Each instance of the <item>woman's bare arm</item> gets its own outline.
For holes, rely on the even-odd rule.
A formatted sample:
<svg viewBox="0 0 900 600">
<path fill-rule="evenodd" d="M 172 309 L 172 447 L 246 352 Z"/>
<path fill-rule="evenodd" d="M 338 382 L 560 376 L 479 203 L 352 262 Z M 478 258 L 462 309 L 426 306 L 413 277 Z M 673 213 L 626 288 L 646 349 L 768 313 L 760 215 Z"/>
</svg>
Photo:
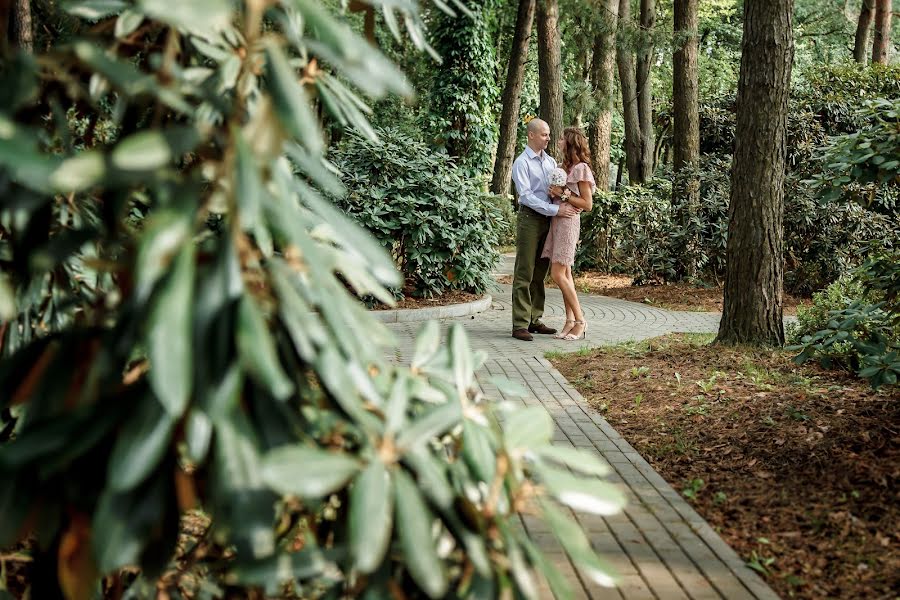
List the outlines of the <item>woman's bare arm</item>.
<svg viewBox="0 0 900 600">
<path fill-rule="evenodd" d="M 586 180 L 578 183 L 580 195 L 571 195 L 568 200 L 571 205 L 582 210 L 589 211 L 592 209 L 592 194 L 590 184 Z"/>
</svg>

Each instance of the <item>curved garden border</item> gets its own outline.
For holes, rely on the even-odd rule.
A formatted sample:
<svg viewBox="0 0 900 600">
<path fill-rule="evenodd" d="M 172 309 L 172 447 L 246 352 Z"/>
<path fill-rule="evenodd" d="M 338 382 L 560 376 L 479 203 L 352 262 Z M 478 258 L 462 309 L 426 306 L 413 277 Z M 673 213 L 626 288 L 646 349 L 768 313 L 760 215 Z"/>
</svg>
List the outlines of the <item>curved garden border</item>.
<svg viewBox="0 0 900 600">
<path fill-rule="evenodd" d="M 489 309 L 493 300 L 491 294 L 485 294 L 482 298 L 470 302 L 425 308 L 369 311 L 375 318 L 382 322 L 389 323 L 423 321 L 473 315 Z"/>
</svg>

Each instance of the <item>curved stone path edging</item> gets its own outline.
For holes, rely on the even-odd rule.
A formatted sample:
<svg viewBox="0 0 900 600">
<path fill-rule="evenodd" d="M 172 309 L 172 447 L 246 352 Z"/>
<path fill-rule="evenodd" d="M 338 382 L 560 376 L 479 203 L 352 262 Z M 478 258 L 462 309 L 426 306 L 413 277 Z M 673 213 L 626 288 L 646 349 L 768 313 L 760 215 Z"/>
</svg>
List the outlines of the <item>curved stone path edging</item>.
<svg viewBox="0 0 900 600">
<path fill-rule="evenodd" d="M 402 309 L 369 311 L 377 320 L 386 323 L 411 322 L 417 322 L 469 316 L 482 312 L 490 308 L 492 303 L 492 296 L 486 293 L 482 298 L 470 302 L 423 308 L 415 309 Z"/>
<path fill-rule="evenodd" d="M 558 341 L 549 336 L 536 336 L 534 343 L 511 339 L 510 286 L 504 284 L 489 310 L 463 319 L 445 319 L 442 326 L 458 321 L 466 327 L 473 348 L 487 350 L 490 359 L 476 375 L 477 382 L 487 397 L 527 405 L 542 405 L 555 420 L 554 444 L 595 452 L 614 468 L 610 479 L 622 486 L 630 502 L 623 513 L 609 517 L 572 513 L 586 531 L 595 549 L 618 570 L 622 582 L 616 590 L 599 588 L 572 565 L 545 524 L 527 516 L 522 518 L 523 527 L 574 587 L 576 599 L 617 598 L 623 600 L 658 599 L 776 600 L 778 596 L 752 571 L 693 508 L 612 427 L 544 357 L 547 351 L 575 351 L 630 340 L 642 340 L 673 332 L 716 332 L 719 314 L 675 312 L 596 295 L 579 295 L 589 324 L 586 339 L 575 342 Z M 390 323 L 399 343 L 392 358 L 405 363 L 411 356 L 419 323 Z M 548 288 L 545 322 L 556 327 L 564 319 L 560 291 Z M 499 375 L 519 383 L 528 391 L 524 398 L 506 397 L 490 379 Z M 511 272 L 511 258 L 506 256 L 502 272 Z M 549 588 L 543 583 L 541 597 L 552 598 Z"/>
</svg>

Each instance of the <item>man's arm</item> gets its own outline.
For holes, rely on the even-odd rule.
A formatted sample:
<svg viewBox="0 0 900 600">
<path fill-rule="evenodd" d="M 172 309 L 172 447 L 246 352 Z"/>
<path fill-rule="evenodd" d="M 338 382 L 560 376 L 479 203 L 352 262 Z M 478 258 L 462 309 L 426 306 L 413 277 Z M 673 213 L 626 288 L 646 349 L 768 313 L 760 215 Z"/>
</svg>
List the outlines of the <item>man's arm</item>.
<svg viewBox="0 0 900 600">
<path fill-rule="evenodd" d="M 517 160 L 513 166 L 512 178 L 518 193 L 518 202 L 523 205 L 530 208 L 543 215 L 548 216 L 556 216 L 559 210 L 559 206 L 543 200 L 536 196 L 535 192 L 531 187 L 526 166 L 523 161 Z"/>
</svg>

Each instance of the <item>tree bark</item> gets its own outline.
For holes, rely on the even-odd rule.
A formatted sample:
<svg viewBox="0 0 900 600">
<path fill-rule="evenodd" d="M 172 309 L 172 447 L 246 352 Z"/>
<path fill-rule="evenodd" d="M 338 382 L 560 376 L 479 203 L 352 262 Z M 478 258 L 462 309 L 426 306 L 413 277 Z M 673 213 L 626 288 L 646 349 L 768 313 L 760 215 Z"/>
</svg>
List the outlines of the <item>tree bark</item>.
<svg viewBox="0 0 900 600">
<path fill-rule="evenodd" d="M 626 163 L 630 183 L 641 183 L 640 159 L 642 155 L 641 150 L 641 135 L 638 108 L 636 75 L 633 54 L 631 50 L 622 39 L 616 45 L 616 56 L 621 92 L 622 96 Z M 624 34 L 631 25 L 630 10 L 630 0 L 620 0 L 618 10 L 618 31 Z"/>
<path fill-rule="evenodd" d="M 862 0 L 862 5 L 858 19 L 855 36 L 854 53 L 854 60 L 861 64 L 866 64 L 867 60 L 868 48 L 869 32 L 873 19 L 873 14 L 874 0 Z"/>
<path fill-rule="evenodd" d="M 540 117 L 549 124 L 551 140 L 547 151 L 558 160 L 556 144 L 563 130 L 563 100 L 561 80 L 561 44 L 559 26 L 559 11 L 558 0 L 536 0 L 536 12 L 538 43 Z"/>
<path fill-rule="evenodd" d="M 786 141 L 786 121 L 794 43 L 792 29 L 793 0 L 745 0 L 741 63 L 738 87 L 736 137 L 731 179 L 724 305 L 717 341 L 724 343 L 747 343 L 759 345 L 782 345 L 784 341 L 783 319 L 783 211 Z"/>
<path fill-rule="evenodd" d="M 502 110 L 499 128 L 499 138 L 491 185 L 491 191 L 495 194 L 507 194 L 510 189 L 512 164 L 514 160 L 521 101 L 521 93 L 524 76 L 524 69 L 527 58 L 535 10 L 535 0 L 519 0 L 514 36 L 511 47 L 506 81 L 502 97 Z"/>
<path fill-rule="evenodd" d="M 653 177 L 655 158 L 654 154 L 655 144 L 652 107 L 652 92 L 650 72 L 653 56 L 653 46 L 651 42 L 651 34 L 654 27 L 656 18 L 655 9 L 655 0 L 641 0 L 640 9 L 641 47 L 637 54 L 636 78 L 641 147 L 641 156 L 639 166 L 641 183 L 648 181 Z"/>
<path fill-rule="evenodd" d="M 874 31 L 874 38 L 872 52 L 872 63 L 888 64 L 890 51 L 890 43 L 892 12 L 892 0 L 875 0 Z"/>
<path fill-rule="evenodd" d="M 591 72 L 592 92 L 598 111 L 597 116 L 589 130 L 589 140 L 597 189 L 607 192 L 610 188 L 610 153 L 613 103 L 614 97 L 614 75 L 616 56 L 616 30 L 618 14 L 618 0 L 604 0 L 601 5 L 602 17 L 600 21 L 600 31 L 595 34 Z"/>
<path fill-rule="evenodd" d="M 11 44 L 23 51 L 29 52 L 33 52 L 33 31 L 31 7 L 31 0 L 13 0 L 14 9 L 11 21 Z"/>
<path fill-rule="evenodd" d="M 699 102 L 698 79 L 698 0 L 674 0 L 674 12 L 675 50 L 673 57 L 674 165 L 675 181 L 672 204 L 675 211 L 677 220 L 685 231 L 692 231 L 688 227 L 691 221 L 699 213 L 699 180 L 696 170 L 699 164 Z M 699 241 L 696 235 L 686 235 L 679 255 L 682 259 L 681 275 L 695 277 L 696 256 L 699 250 Z"/>
</svg>

